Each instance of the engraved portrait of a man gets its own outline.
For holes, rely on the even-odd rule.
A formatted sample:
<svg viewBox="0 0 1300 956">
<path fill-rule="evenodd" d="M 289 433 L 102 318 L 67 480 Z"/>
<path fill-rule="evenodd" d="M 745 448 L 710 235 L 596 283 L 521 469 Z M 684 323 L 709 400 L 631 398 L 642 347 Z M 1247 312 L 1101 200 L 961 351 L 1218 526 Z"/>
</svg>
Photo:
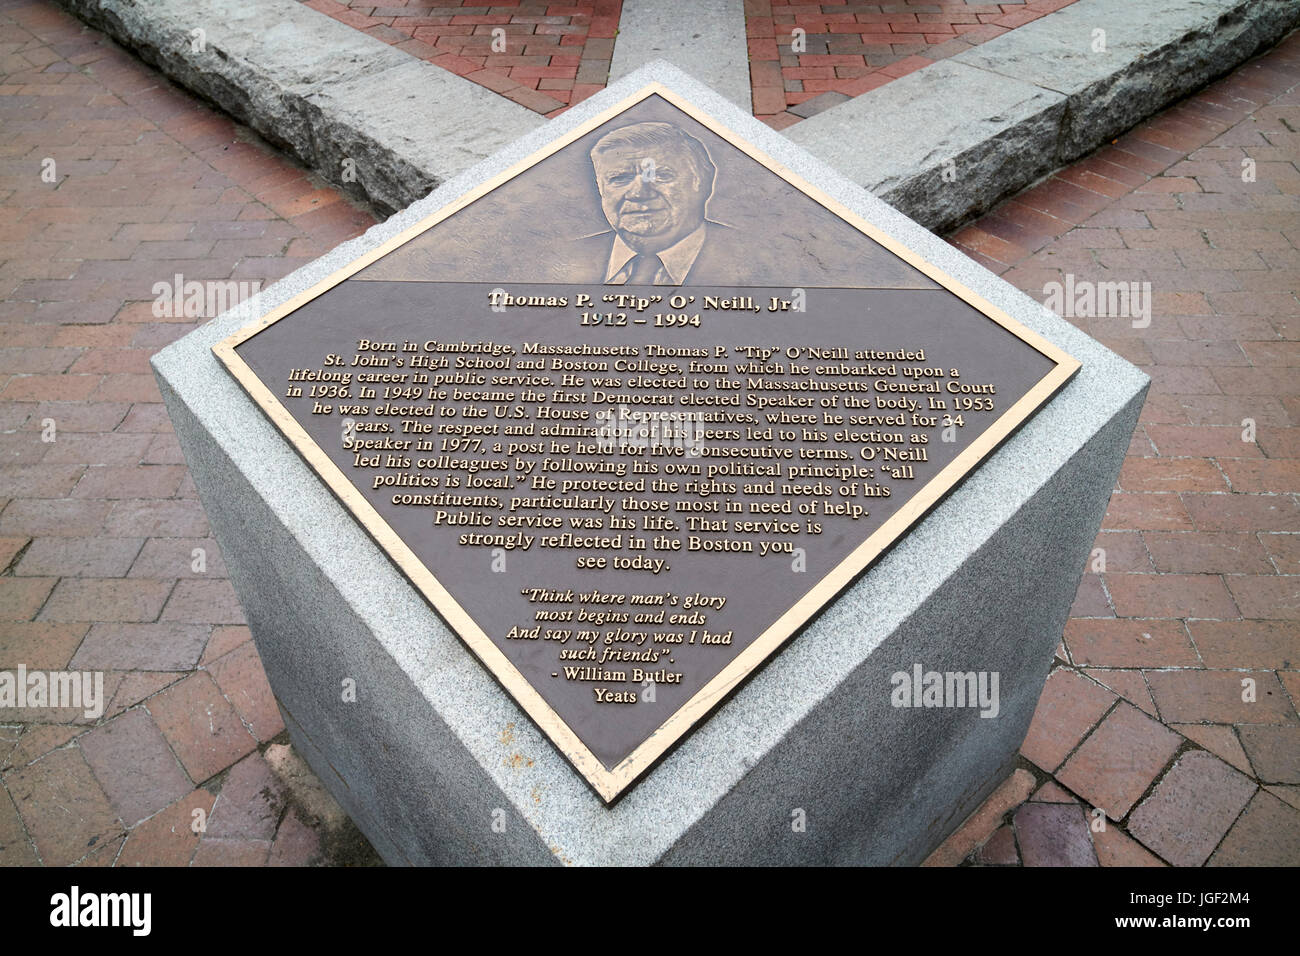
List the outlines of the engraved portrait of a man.
<svg viewBox="0 0 1300 956">
<path fill-rule="evenodd" d="M 733 269 L 739 259 L 734 228 L 707 218 L 707 205 L 713 194 L 717 169 L 705 145 L 673 123 L 644 122 L 618 128 L 602 137 L 591 149 L 590 158 L 603 212 L 610 228 L 583 238 L 588 245 L 603 250 L 601 280 L 608 284 L 680 285 L 686 280 L 725 281 L 728 272 L 717 267 L 730 257 Z"/>
<path fill-rule="evenodd" d="M 851 225 L 731 145 L 666 105 L 647 100 L 635 108 L 642 114 L 634 121 L 620 117 L 494 188 L 442 223 L 364 268 L 357 276 L 360 280 L 621 285 L 637 286 L 934 288 L 934 282 L 882 246 L 863 239 Z"/>
</svg>

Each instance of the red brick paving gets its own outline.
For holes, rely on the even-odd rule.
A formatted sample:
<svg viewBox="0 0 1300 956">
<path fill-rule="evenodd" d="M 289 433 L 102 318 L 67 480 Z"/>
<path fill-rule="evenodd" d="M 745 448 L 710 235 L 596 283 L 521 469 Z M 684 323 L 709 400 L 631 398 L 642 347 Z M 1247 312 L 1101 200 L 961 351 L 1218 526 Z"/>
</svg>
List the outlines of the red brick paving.
<svg viewBox="0 0 1300 956">
<path fill-rule="evenodd" d="M 0 720 L 0 863 L 175 864 L 347 862 L 373 860 L 338 810 L 290 748 L 145 360 L 206 317 L 155 316 L 153 283 L 172 279 L 275 279 L 366 227 L 374 217 L 43 0 L 0 0 L 0 334 L 0 667 L 104 669 L 107 708 L 101 719 L 49 708 L 15 711 Z M 956 233 L 951 241 L 1041 300 L 1049 281 L 1150 281 L 1155 305 L 1144 329 L 1121 317 L 1070 319 L 1153 374 L 1153 385 L 1075 607 L 1016 772 L 929 860 L 930 865 L 1300 863 L 1300 772 L 1297 768 L 1300 615 L 1300 447 L 1296 277 L 1300 272 L 1300 40 L 1295 38 Z M 54 159 L 55 182 L 40 181 L 43 159 Z M 1254 182 L 1241 181 L 1244 159 L 1254 160 Z"/>
<path fill-rule="evenodd" d="M 554 116 L 606 86 L 623 0 L 576 0 L 566 3 L 536 0 L 495 0 L 489 5 L 467 0 L 386 0 L 379 4 L 366 0 L 300 0 L 308 6 L 413 55 L 466 78 L 540 114 Z"/>
<path fill-rule="evenodd" d="M 746 0 L 744 8 L 754 115 L 778 129 L 946 57 L 952 56 L 1074 2 L 1070 0 L 1033 0 L 998 4 L 947 0 L 928 2 L 859 3 L 847 0 L 808 4 L 790 0 Z M 301 0 L 305 5 L 427 61 L 473 81 L 539 113 L 552 117 L 606 86 L 623 0 L 590 0 L 561 4 L 543 0 L 513 0 L 478 6 L 473 0 L 391 0 L 378 5 L 368 0 Z M 689 9 L 683 8 L 683 22 L 689 22 Z"/>
<path fill-rule="evenodd" d="M 239 861 L 299 864 L 339 858 L 330 833 L 343 833 L 351 860 L 366 860 L 370 851 L 335 811 L 303 815 L 285 808 L 287 787 L 274 782 L 298 769 L 216 545 L 189 479 L 148 364 L 149 355 L 211 316 L 155 315 L 155 283 L 200 280 L 275 280 L 374 223 L 375 217 L 48 2 L 0 2 L 0 335 L 0 668 L 103 670 L 108 707 L 98 721 L 73 710 L 27 708 L 0 717 L 0 863 L 196 864 Z M 278 802 L 257 806 L 261 791 L 276 792 Z M 40 177 L 51 159 L 53 182 Z"/>
<path fill-rule="evenodd" d="M 957 231 L 949 241 L 1042 302 L 1052 282 L 1149 282 L 1153 302 L 1149 324 L 1113 316 L 1067 318 L 1151 374 L 1153 383 L 1065 632 L 1064 643 L 1022 750 L 1023 770 L 1042 784 L 1037 794 L 1063 792 L 1089 813 L 1082 831 L 1074 815 L 1057 820 L 998 803 L 978 811 L 932 860 L 990 865 L 1081 862 L 1083 833 L 1102 865 L 1300 865 L 1300 715 L 1300 344 L 1300 34 Z M 1021 851 L 1010 857 L 1008 826 Z"/>
<path fill-rule="evenodd" d="M 749 51 L 754 116 L 780 130 L 805 117 L 876 88 L 939 60 L 952 56 L 1075 2 L 1071 0 L 1034 0 L 1000 4 L 946 0 L 898 0 L 880 3 L 862 3 L 851 0 L 811 3 L 798 0 L 745 0 L 746 28 Z"/>
<path fill-rule="evenodd" d="M 1072 866 L 1079 867 L 1098 866 L 1097 858 L 1090 838 L 1088 820 L 1082 807 L 1073 803 L 1026 802 L 1014 811 L 1012 820 L 1023 866 Z"/>
</svg>

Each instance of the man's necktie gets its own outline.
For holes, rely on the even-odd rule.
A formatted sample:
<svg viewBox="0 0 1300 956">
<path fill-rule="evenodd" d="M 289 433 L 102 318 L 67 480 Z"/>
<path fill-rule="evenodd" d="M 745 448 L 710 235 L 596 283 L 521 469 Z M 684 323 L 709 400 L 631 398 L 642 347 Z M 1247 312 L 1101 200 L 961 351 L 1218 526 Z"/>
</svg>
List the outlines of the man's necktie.
<svg viewBox="0 0 1300 956">
<path fill-rule="evenodd" d="M 651 254 L 638 254 L 631 261 L 632 267 L 625 284 L 646 285 L 653 285 L 660 270 L 660 261 L 657 255 Z"/>
</svg>

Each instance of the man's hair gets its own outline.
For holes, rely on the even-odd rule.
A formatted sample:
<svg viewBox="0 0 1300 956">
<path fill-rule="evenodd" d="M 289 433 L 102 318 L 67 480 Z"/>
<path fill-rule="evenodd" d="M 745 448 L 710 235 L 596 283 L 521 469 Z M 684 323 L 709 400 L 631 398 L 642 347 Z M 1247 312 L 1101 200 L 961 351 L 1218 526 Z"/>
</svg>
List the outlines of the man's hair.
<svg viewBox="0 0 1300 956">
<path fill-rule="evenodd" d="M 684 150 L 694 167 L 706 195 L 712 195 L 716 173 L 716 167 L 703 143 L 675 125 L 664 122 L 643 122 L 619 128 L 603 136 L 590 151 L 593 159 L 599 154 L 617 149 L 666 145 Z"/>
</svg>

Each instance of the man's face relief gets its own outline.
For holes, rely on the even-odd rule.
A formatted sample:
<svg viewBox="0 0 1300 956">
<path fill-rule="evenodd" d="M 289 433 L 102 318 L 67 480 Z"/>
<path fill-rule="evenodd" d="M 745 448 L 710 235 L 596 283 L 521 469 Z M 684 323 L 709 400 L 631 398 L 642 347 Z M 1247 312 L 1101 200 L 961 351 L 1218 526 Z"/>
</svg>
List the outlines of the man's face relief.
<svg viewBox="0 0 1300 956">
<path fill-rule="evenodd" d="M 641 252 L 656 252 L 668 248 L 695 230 L 703 222 L 707 198 L 700 177 L 685 152 L 666 144 L 618 147 L 593 155 L 593 164 L 604 213 L 608 221 L 629 245 Z"/>
</svg>

